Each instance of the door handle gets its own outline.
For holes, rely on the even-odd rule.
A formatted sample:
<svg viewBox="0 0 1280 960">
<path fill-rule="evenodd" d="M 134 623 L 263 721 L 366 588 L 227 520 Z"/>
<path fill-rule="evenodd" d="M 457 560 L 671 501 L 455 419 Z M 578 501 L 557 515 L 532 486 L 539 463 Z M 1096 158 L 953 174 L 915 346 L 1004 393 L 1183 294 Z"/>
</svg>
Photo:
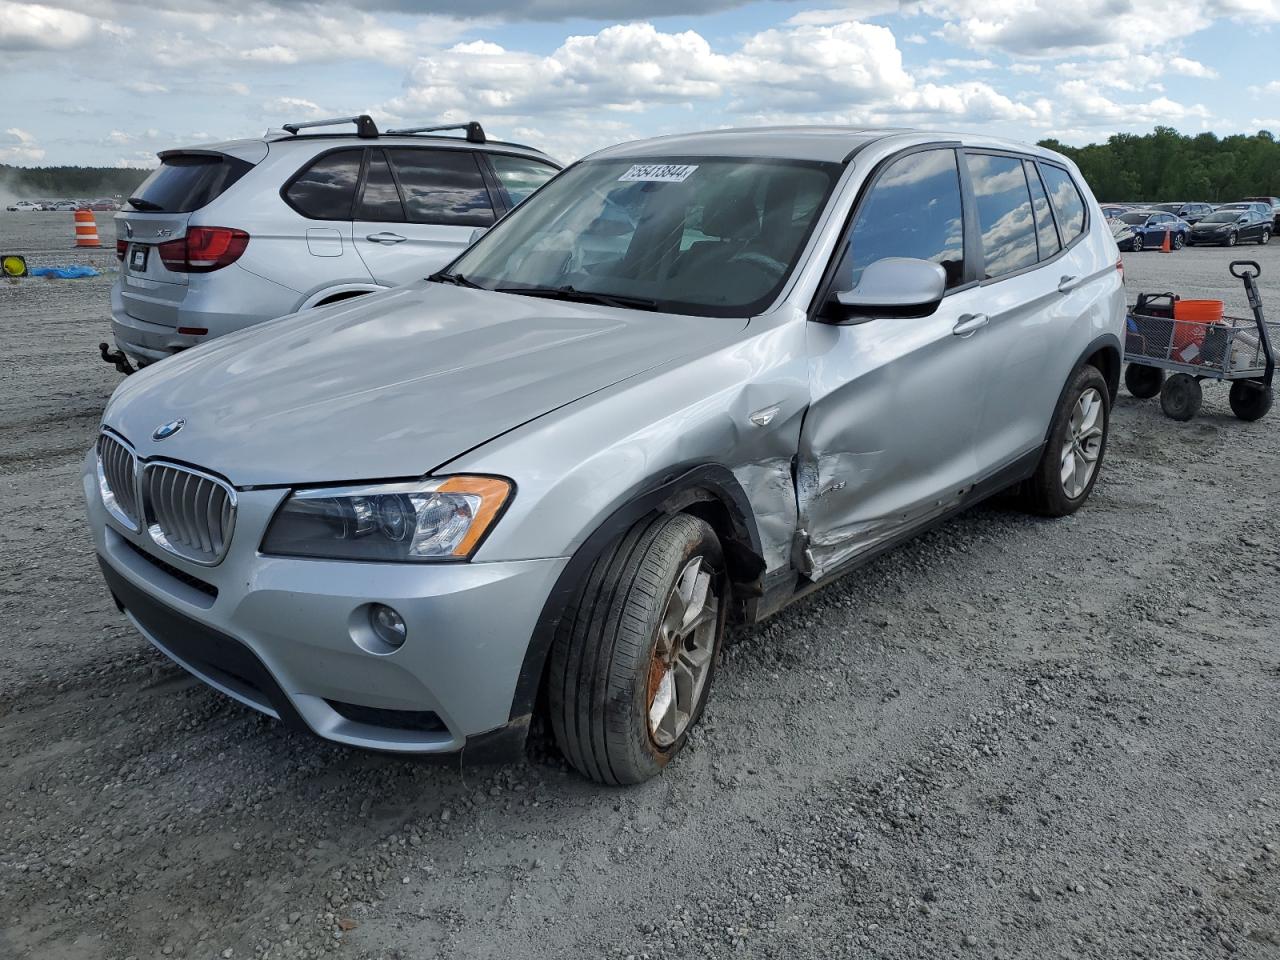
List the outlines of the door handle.
<svg viewBox="0 0 1280 960">
<path fill-rule="evenodd" d="M 368 235 L 366 239 L 371 242 L 387 245 L 403 242 L 408 238 L 400 235 L 388 232 L 381 232 Z"/>
<path fill-rule="evenodd" d="M 962 337 L 968 337 L 989 323 L 989 317 L 985 314 L 968 314 L 961 316 L 953 328 L 953 334 Z"/>
<path fill-rule="evenodd" d="M 1080 286 L 1084 283 L 1085 278 L 1083 278 L 1063 275 L 1060 279 L 1057 288 L 1060 293 L 1068 293 Z"/>
</svg>

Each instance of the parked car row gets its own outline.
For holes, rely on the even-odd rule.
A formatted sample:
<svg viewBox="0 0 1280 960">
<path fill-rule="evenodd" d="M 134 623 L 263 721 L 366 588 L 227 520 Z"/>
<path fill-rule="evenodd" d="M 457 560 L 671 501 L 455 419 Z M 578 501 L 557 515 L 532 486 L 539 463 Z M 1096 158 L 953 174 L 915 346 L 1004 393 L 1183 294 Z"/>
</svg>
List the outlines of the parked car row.
<svg viewBox="0 0 1280 960">
<path fill-rule="evenodd" d="M 1200 202 L 1179 202 L 1144 204 L 1101 204 L 1102 213 L 1112 222 L 1112 234 L 1121 250 L 1138 252 L 1153 247 L 1162 247 L 1167 237 L 1172 250 L 1191 245 L 1215 244 L 1233 246 L 1241 242 L 1255 242 L 1264 246 L 1280 228 L 1280 198 L 1264 197 L 1216 205 Z"/>
<path fill-rule="evenodd" d="M 7 205 L 6 210 L 10 212 L 33 212 L 37 211 L 72 212 L 81 209 L 107 212 L 120 210 L 121 200 L 110 198 L 100 198 L 96 199 L 32 200 L 17 200 Z"/>
<path fill-rule="evenodd" d="M 535 710 L 545 717 L 567 761 L 588 778 L 630 784 L 655 776 L 681 751 L 711 692 L 727 628 L 754 624 L 951 515 L 1007 489 L 1033 514 L 1062 518 L 1084 506 L 1101 470 L 1120 371 L 1126 307 L 1117 245 L 1077 168 L 1057 152 L 989 137 L 840 127 L 725 130 L 631 142 L 600 151 L 564 169 L 536 149 L 487 139 L 473 124 L 460 139 L 425 130 L 381 133 L 363 116 L 354 136 L 287 134 L 170 153 L 118 218 L 123 267 L 112 302 L 122 345 L 148 360 L 279 310 L 262 284 L 291 285 L 294 304 L 323 295 L 327 303 L 152 364 L 115 391 L 84 464 L 83 487 L 97 560 L 116 604 L 157 648 L 209 685 L 257 710 L 337 743 L 392 752 L 519 758 Z M 334 303 L 408 275 L 416 278 L 385 293 Z M 326 264 L 354 271 L 338 293 Z M 208 326 L 195 340 L 174 339 L 189 322 Z"/>
</svg>

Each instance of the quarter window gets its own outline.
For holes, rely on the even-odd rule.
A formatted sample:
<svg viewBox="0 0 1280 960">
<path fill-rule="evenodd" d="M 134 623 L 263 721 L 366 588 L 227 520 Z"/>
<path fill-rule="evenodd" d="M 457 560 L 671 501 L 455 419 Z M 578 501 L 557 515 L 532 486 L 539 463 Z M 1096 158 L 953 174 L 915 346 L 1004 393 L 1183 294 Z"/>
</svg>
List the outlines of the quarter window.
<svg viewBox="0 0 1280 960">
<path fill-rule="evenodd" d="M 1044 260 L 1052 256 L 1062 248 L 1051 212 L 1047 196 L 1034 163 L 1024 160 L 1024 171 L 1029 185 L 1036 228 L 1040 259 Z"/>
<path fill-rule="evenodd" d="M 405 148 L 386 150 L 400 182 L 408 221 L 441 225 L 486 226 L 494 222 L 494 213 L 489 194 L 475 156 L 468 150 L 437 150 Z"/>
<path fill-rule="evenodd" d="M 1085 213 L 1084 202 L 1078 189 L 1067 172 L 1061 168 L 1042 163 L 1041 168 L 1062 235 L 1064 243 L 1069 244 L 1084 231 Z"/>
<path fill-rule="evenodd" d="M 285 197 L 292 206 L 307 217 L 325 220 L 350 220 L 357 182 L 359 178 L 363 150 L 343 150 L 320 156 L 300 174 L 286 190 Z"/>
<path fill-rule="evenodd" d="M 381 150 L 372 150 L 370 154 L 369 162 L 360 203 L 357 209 L 355 219 L 363 221 L 382 222 L 403 222 L 405 218 L 403 208 L 397 188 L 387 161 Z"/>
<path fill-rule="evenodd" d="M 554 167 L 545 163 L 525 158 L 499 154 L 491 154 L 490 158 L 497 176 L 510 199 L 512 206 L 519 204 L 554 175 L 557 171 Z"/>
<path fill-rule="evenodd" d="M 875 182 L 858 208 L 837 273 L 837 289 L 851 289 L 857 285 L 865 268 L 874 262 L 887 257 L 908 257 L 933 261 L 944 267 L 948 289 L 964 282 L 964 229 L 959 174 L 955 151 L 950 149 L 933 149 L 910 154 L 892 162 Z"/>
<path fill-rule="evenodd" d="M 990 279 L 1000 277 L 1034 264 L 1037 260 L 1036 232 L 1028 186 L 1021 160 L 1011 157 L 980 154 L 969 154 L 967 160 L 975 195 L 985 263 L 985 278 Z"/>
</svg>

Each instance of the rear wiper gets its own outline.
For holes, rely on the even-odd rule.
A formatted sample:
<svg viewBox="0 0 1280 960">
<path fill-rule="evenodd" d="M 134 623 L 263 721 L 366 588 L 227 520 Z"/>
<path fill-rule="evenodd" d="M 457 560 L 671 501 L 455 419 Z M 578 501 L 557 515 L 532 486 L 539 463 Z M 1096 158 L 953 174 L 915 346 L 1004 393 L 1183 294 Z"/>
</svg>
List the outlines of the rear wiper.
<svg viewBox="0 0 1280 960">
<path fill-rule="evenodd" d="M 579 290 L 570 285 L 558 287 L 497 287 L 494 292 L 505 293 L 575 302 L 594 303 L 607 306 L 632 309 L 656 310 L 658 301 L 652 299 Z"/>
<path fill-rule="evenodd" d="M 138 197 L 129 197 L 127 202 L 140 211 L 157 212 L 164 212 L 163 206 L 154 202 Z"/>
<path fill-rule="evenodd" d="M 487 289 L 460 274 L 454 273 L 451 274 L 441 271 L 431 275 L 426 278 L 428 281 L 453 284 L 454 285 L 477 289 Z"/>
</svg>

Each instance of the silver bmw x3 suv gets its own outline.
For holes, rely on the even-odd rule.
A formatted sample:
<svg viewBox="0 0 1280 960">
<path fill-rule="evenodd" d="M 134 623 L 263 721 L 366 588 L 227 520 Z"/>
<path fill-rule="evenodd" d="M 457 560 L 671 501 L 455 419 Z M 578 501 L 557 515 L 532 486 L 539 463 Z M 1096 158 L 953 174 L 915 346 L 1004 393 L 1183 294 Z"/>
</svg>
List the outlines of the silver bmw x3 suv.
<svg viewBox="0 0 1280 960">
<path fill-rule="evenodd" d="M 269 715 L 338 742 L 389 751 L 462 754 L 463 760 L 518 755 L 534 712 L 544 709 L 566 758 L 586 776 L 612 784 L 650 778 L 678 753 L 706 704 L 727 624 L 751 624 L 905 539 L 996 492 L 1014 488 L 1028 509 L 1046 516 L 1070 515 L 1088 499 L 1102 463 L 1120 363 L 1125 302 L 1117 248 L 1094 200 L 1069 160 L 1039 148 L 987 138 L 839 128 L 780 128 L 670 136 L 605 149 L 567 168 L 440 273 L 395 290 L 306 312 L 192 350 L 125 380 L 108 405 L 82 480 L 100 566 L 118 605 L 155 646 L 213 687 Z"/>
<path fill-rule="evenodd" d="M 532 147 L 488 139 L 479 123 L 380 132 L 370 117 L 296 123 L 261 137 L 172 150 L 159 153 L 160 164 L 115 218 L 120 271 L 112 291 L 112 330 L 118 353 L 102 352 L 125 372 L 225 334 L 284 315 L 411 281 L 447 264 L 468 245 L 477 229 L 486 228 L 558 171 L 561 165 Z M 356 133 L 316 132 L 354 121 Z"/>
</svg>

